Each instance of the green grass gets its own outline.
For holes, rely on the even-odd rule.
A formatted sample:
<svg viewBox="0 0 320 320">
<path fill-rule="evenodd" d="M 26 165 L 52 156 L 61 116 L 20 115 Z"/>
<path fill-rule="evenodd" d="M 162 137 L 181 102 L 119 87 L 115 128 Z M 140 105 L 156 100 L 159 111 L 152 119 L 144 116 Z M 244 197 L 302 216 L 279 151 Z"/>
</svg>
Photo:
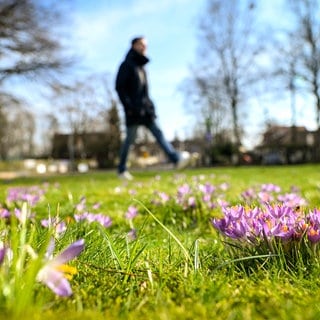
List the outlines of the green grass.
<svg viewBox="0 0 320 320">
<path fill-rule="evenodd" d="M 163 206 L 157 206 L 152 203 L 155 191 L 163 191 L 175 197 L 178 187 L 184 183 L 195 185 L 199 180 L 203 183 L 209 182 L 217 186 L 226 182 L 230 187 L 224 193 L 226 199 L 232 204 L 242 203 L 241 194 L 245 189 L 265 183 L 273 183 L 288 191 L 292 185 L 298 187 L 303 197 L 308 200 L 310 208 L 320 207 L 320 165 L 303 165 L 299 166 L 216 168 L 186 170 L 180 173 L 172 171 L 134 171 L 135 180 L 127 183 L 118 180 L 114 172 L 99 172 L 59 176 L 46 176 L 22 178 L 1 182 L 0 203 L 5 203 L 8 188 L 16 186 L 50 185 L 44 198 L 33 210 L 38 218 L 57 214 L 64 219 L 72 217 L 75 206 L 85 195 L 88 207 L 100 201 L 100 212 L 111 217 L 113 224 L 107 229 L 94 224 L 70 223 L 68 230 L 58 242 L 58 250 L 78 238 L 85 238 L 86 249 L 72 264 L 77 267 L 78 273 L 71 281 L 74 296 L 67 298 L 57 298 L 48 288 L 35 283 L 33 302 L 25 311 L 25 315 L 32 315 L 32 319 L 147 319 L 256 319 L 320 319 L 320 276 L 320 264 L 316 258 L 311 265 L 289 269 L 282 266 L 277 257 L 251 259 L 250 263 L 240 259 L 232 259 L 227 251 L 222 239 L 212 227 L 210 221 L 213 216 L 220 214 L 219 210 L 210 211 L 203 208 L 191 211 L 184 211 L 173 202 Z M 133 221 L 139 238 L 130 242 L 126 236 L 130 226 L 124 215 L 130 204 L 139 207 L 139 214 Z M 12 315 L 6 308 L 4 302 L 0 300 L 0 318 L 7 319 Z M 36 236 L 34 246 L 41 241 Z"/>
</svg>

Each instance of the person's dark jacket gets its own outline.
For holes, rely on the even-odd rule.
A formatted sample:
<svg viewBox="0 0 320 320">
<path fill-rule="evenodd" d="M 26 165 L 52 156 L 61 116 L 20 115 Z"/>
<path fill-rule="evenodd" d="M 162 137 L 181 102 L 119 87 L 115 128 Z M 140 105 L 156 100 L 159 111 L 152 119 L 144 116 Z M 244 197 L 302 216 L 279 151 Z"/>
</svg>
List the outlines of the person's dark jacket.
<svg viewBox="0 0 320 320">
<path fill-rule="evenodd" d="M 126 125 L 141 124 L 145 124 L 149 123 L 155 119 L 155 108 L 153 103 L 148 94 L 148 83 L 144 66 L 149 60 L 148 58 L 132 49 L 130 49 L 125 59 L 120 66 L 116 79 L 116 90 L 120 100 L 124 108 L 126 121 Z"/>
</svg>

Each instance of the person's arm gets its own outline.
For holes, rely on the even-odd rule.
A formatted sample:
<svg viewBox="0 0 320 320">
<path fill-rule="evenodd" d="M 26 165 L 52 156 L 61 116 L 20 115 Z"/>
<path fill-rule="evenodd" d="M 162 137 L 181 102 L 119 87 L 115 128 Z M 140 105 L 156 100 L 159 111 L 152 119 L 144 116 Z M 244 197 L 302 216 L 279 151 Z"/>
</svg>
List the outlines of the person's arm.
<svg viewBox="0 0 320 320">
<path fill-rule="evenodd" d="M 128 65 L 122 64 L 119 69 L 116 80 L 116 90 L 118 94 L 120 100 L 124 107 L 126 111 L 126 112 L 131 109 L 132 109 L 132 104 L 131 99 L 128 93 L 129 89 L 128 85 L 129 79 Z"/>
</svg>

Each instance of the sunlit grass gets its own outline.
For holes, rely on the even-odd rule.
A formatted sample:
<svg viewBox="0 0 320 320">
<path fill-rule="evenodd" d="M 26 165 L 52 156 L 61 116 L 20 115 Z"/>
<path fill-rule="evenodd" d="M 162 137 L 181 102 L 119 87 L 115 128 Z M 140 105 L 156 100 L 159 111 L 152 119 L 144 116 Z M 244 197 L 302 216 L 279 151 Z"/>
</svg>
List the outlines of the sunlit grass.
<svg viewBox="0 0 320 320">
<path fill-rule="evenodd" d="M 208 182 L 217 188 L 214 199 L 221 198 L 233 205 L 245 203 L 240 194 L 248 188 L 270 183 L 280 186 L 286 192 L 293 186 L 299 188 L 301 195 L 307 200 L 310 208 L 320 207 L 320 165 L 304 166 L 215 168 L 186 170 L 182 172 L 168 171 L 134 171 L 135 180 L 129 183 L 118 180 L 114 172 L 102 172 L 56 176 L 22 178 L 10 181 L 3 181 L 0 193 L 0 203 L 11 208 L 19 204 L 15 203 L 8 204 L 6 199 L 8 188 L 26 186 L 47 186 L 45 195 L 31 210 L 39 221 L 49 215 L 66 222 L 68 230 L 57 237 L 57 252 L 77 239 L 85 239 L 85 249 L 79 257 L 70 264 L 79 270 L 70 281 L 74 295 L 67 298 L 59 298 L 46 287 L 33 280 L 28 286 L 26 302 L 18 308 L 29 310 L 34 319 L 55 319 L 62 317 L 69 319 L 270 319 L 319 319 L 318 297 L 320 290 L 319 272 L 320 268 L 317 255 L 306 263 L 303 259 L 290 268 L 279 252 L 272 256 L 265 255 L 255 256 L 252 252 L 226 246 L 225 241 L 213 227 L 210 220 L 223 214 L 218 206 L 209 210 L 198 194 L 195 198 L 197 207 L 184 208 L 177 201 L 178 188 L 185 184 L 197 189 L 198 185 Z M 98 222 L 76 221 L 77 206 L 85 196 L 86 211 L 107 215 L 112 219 L 112 226 L 105 228 Z M 38 224 L 34 224 L 33 230 L 28 229 L 27 243 L 34 249 L 43 252 L 47 232 Z M 130 205 L 138 209 L 138 215 L 130 221 L 124 217 Z M 14 304 L 9 308 L 5 299 L 0 299 L 1 314 L 8 316 L 8 310 L 14 310 Z M 167 202 L 159 203 L 158 192 L 162 192 L 172 197 Z M 133 228 L 135 233 L 129 234 Z"/>
</svg>

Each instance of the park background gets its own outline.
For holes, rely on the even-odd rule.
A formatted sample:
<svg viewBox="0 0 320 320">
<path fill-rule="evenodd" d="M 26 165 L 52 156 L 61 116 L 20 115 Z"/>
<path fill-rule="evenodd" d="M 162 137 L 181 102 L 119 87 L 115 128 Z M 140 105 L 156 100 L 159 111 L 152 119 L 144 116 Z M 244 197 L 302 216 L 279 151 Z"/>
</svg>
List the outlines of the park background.
<svg viewBox="0 0 320 320">
<path fill-rule="evenodd" d="M 123 112 L 114 90 L 114 80 L 117 69 L 129 48 L 132 37 L 142 35 L 147 37 L 149 45 L 148 55 L 152 59 L 147 67 L 150 80 L 150 91 L 157 108 L 158 120 L 166 135 L 178 147 L 201 155 L 200 165 L 247 163 L 290 163 L 318 161 L 319 97 L 319 6 L 317 1 L 192 1 L 188 0 L 166 1 L 155 4 L 144 1 L 96 1 L 94 5 L 82 0 L 73 0 L 59 3 L 52 1 L 3 1 L 0 8 L 4 23 L 0 49 L 1 121 L 0 155 L 3 160 L 39 158 L 44 159 L 95 159 L 99 167 L 113 167 L 117 157 L 117 150 L 123 135 Z M 149 135 L 142 129 L 133 158 L 148 156 L 162 164 L 165 158 L 155 150 Z"/>
</svg>

